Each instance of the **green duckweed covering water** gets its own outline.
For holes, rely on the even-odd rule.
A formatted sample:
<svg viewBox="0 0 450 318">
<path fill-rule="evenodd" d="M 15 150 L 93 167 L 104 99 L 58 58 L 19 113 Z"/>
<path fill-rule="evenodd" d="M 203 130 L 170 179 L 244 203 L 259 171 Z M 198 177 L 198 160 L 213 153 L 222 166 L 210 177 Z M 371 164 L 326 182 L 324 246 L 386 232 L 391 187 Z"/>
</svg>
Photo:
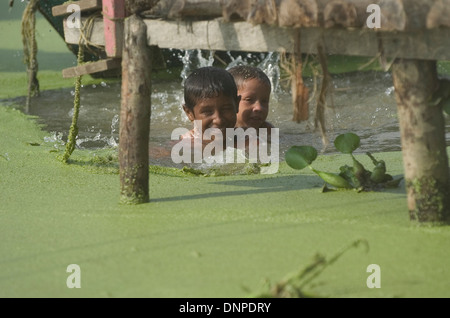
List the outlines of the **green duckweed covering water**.
<svg viewBox="0 0 450 318">
<path fill-rule="evenodd" d="M 447 265 L 450 260 L 447 250 L 450 234 L 450 227 L 417 227 L 409 221 L 403 184 L 399 189 L 379 192 L 357 193 L 351 190 L 321 193 L 322 180 L 312 173 L 294 171 L 282 163 L 278 174 L 200 177 L 172 168 L 152 167 L 150 178 L 150 203 L 136 206 L 119 204 L 119 181 L 114 150 L 105 150 L 98 152 L 75 150 L 68 165 L 59 161 L 53 145 L 44 141 L 45 134 L 32 120 L 16 110 L 0 106 L 0 190 L 2 203 L 0 210 L 1 256 L 0 297 L 243 297 L 263 292 L 266 280 L 274 283 L 310 264 L 316 254 L 330 256 L 357 239 L 366 240 L 370 249 L 350 249 L 332 265 L 325 269 L 305 291 L 312 295 L 338 297 L 448 297 L 450 273 Z M 66 267 L 77 263 L 81 269 L 81 289 L 66 288 Z M 381 289 L 370 289 L 365 285 L 369 274 L 365 271 L 371 263 L 381 266 Z M 390 171 L 394 176 L 402 173 L 401 153 L 380 153 L 376 155 L 389 163 Z M 322 156 L 315 162 L 319 169 L 328 170 L 348 160 L 345 156 Z M 360 156 L 363 165 L 367 156 Z"/>
<path fill-rule="evenodd" d="M 369 249 L 351 248 L 303 289 L 306 294 L 327 297 L 449 297 L 450 255 L 447 251 L 450 234 L 450 227 L 419 227 L 409 221 L 403 181 L 399 188 L 378 192 L 359 193 L 349 190 L 321 193 L 323 181 L 310 171 L 295 171 L 282 162 L 276 175 L 246 175 L 201 177 L 172 168 L 150 167 L 150 203 L 134 206 L 120 204 L 120 190 L 116 150 L 86 151 L 75 150 L 67 165 L 56 159 L 63 152 L 55 143 L 45 141 L 47 134 L 30 118 L 15 110 L 0 105 L 0 270 L 0 297 L 242 297 L 265 293 L 268 281 L 273 285 L 309 266 L 317 254 L 330 257 L 359 239 L 366 241 Z M 67 65 L 51 70 L 44 61 L 56 51 L 43 44 L 39 54 L 41 89 L 73 85 L 73 80 L 62 81 L 59 70 Z M 26 73 L 2 69 L 0 98 L 26 95 Z M 401 175 L 403 171 L 401 153 L 377 153 L 377 158 L 385 160 L 392 176 Z M 322 156 L 314 162 L 318 170 L 333 171 L 349 159 L 345 156 Z M 381 289 L 369 289 L 365 283 L 369 275 L 366 271 L 369 264 L 378 264 L 381 269 Z M 81 271 L 81 289 L 67 289 L 66 281 L 70 274 L 65 271 L 70 264 L 79 264 Z M 16 51 L 15 47 L 0 51 L 4 59 Z M 356 157 L 364 164 L 371 165 L 365 155 Z M 13 35 L 7 37 L 2 46 L 12 44 Z M 0 21 L 4 25 L 19 22 Z"/>
</svg>

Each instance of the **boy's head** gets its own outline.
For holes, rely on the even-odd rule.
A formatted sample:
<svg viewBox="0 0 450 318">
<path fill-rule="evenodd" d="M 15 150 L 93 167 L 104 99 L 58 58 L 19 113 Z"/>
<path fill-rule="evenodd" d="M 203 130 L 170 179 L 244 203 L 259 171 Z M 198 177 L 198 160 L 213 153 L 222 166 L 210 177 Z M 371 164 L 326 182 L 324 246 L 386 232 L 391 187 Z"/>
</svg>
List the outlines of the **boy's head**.
<svg viewBox="0 0 450 318">
<path fill-rule="evenodd" d="M 259 68 L 251 66 L 237 66 L 228 70 L 232 76 L 233 76 L 238 89 L 238 94 L 241 98 L 239 105 L 239 111 L 237 117 L 236 127 L 249 127 L 260 128 L 265 122 L 268 115 L 271 89 L 271 82 L 265 73 Z"/>
<path fill-rule="evenodd" d="M 198 120 L 202 120 L 202 132 L 209 128 L 220 128 L 224 133 L 226 128 L 234 128 L 236 122 L 239 103 L 239 99 L 236 85 L 233 78 L 230 73 L 225 70 L 214 67 L 204 67 L 196 70 L 189 75 L 185 81 L 184 88 L 184 96 L 185 102 L 183 108 L 190 121 Z"/>
</svg>

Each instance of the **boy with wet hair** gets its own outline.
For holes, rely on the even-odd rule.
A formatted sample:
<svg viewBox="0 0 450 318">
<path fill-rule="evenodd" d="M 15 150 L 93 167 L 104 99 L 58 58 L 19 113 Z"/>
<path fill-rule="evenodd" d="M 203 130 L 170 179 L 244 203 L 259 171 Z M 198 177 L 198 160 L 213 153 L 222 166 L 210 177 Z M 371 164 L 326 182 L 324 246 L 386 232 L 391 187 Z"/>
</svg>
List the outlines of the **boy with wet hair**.
<svg viewBox="0 0 450 318">
<path fill-rule="evenodd" d="M 239 96 L 241 97 L 239 105 L 239 110 L 237 116 L 236 128 L 242 127 L 243 129 L 253 127 L 258 131 L 259 128 L 268 128 L 268 132 L 270 135 L 270 128 L 274 127 L 272 124 L 266 121 L 268 114 L 271 89 L 271 82 L 265 73 L 260 69 L 256 67 L 245 65 L 234 67 L 228 70 L 233 77 L 237 86 Z"/>
<path fill-rule="evenodd" d="M 238 108 L 240 99 L 237 92 L 237 88 L 233 78 L 230 73 L 223 69 L 214 67 L 203 67 L 192 72 L 185 81 L 184 88 L 184 94 L 185 104 L 182 106 L 184 111 L 191 122 L 197 121 L 201 121 L 201 130 L 196 126 L 182 137 L 189 138 L 200 136 L 209 128 L 215 128 L 219 129 L 225 138 L 226 128 L 234 128 L 236 124 Z"/>
<path fill-rule="evenodd" d="M 201 162 L 203 151 L 209 143 L 211 147 L 210 154 L 216 154 L 216 150 L 222 150 L 226 148 L 227 144 L 226 132 L 227 128 L 233 130 L 235 126 L 240 98 L 237 94 L 237 87 L 231 74 L 224 69 L 213 67 L 202 67 L 192 72 L 186 79 L 184 85 L 184 103 L 182 107 L 189 120 L 194 123 L 194 127 L 188 131 L 184 128 L 178 128 L 173 131 L 171 136 L 172 144 L 171 156 L 173 161 L 177 163 L 184 162 Z M 180 156 L 181 149 L 183 154 Z M 191 155 L 195 158 L 192 160 Z"/>
<path fill-rule="evenodd" d="M 183 109 L 188 117 L 194 124 L 194 129 L 182 132 L 182 140 L 173 147 L 171 152 L 172 160 L 176 163 L 186 162 L 195 163 L 210 162 L 228 163 L 234 160 L 240 161 L 239 153 L 228 151 L 232 147 L 249 153 L 249 160 L 256 160 L 263 154 L 257 150 L 259 137 L 249 129 L 236 129 L 240 101 L 241 97 L 238 94 L 238 89 L 231 73 L 223 69 L 212 67 L 205 67 L 196 70 L 185 80 L 184 95 L 185 102 Z M 250 116 L 251 121 L 259 115 L 262 119 L 262 123 L 258 123 L 257 128 L 264 128 L 272 125 L 264 122 L 268 112 L 268 94 L 270 97 L 270 81 L 261 83 L 257 80 L 247 78 L 241 90 L 242 94 L 252 100 L 255 105 L 254 116 Z M 271 148 L 271 155 L 277 156 L 277 152 Z M 172 140 L 178 139 L 179 134 L 174 134 Z M 249 80 L 253 84 L 259 84 L 254 88 L 249 84 Z M 227 131 L 232 133 L 227 137 Z M 221 155 L 225 155 L 226 159 Z M 270 162 L 274 162 L 271 158 Z"/>
</svg>

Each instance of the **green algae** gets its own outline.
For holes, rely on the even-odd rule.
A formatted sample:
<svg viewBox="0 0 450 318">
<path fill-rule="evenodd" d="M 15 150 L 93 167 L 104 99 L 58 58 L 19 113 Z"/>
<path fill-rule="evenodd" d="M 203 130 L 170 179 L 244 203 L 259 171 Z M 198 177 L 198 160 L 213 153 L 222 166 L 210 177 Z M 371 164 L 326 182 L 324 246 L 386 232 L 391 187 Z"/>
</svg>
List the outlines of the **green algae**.
<svg viewBox="0 0 450 318">
<path fill-rule="evenodd" d="M 218 164 L 205 167 L 200 169 L 186 166 L 181 169 L 182 172 L 193 175 L 197 176 L 212 177 L 224 176 L 239 175 L 247 175 L 258 174 L 261 172 L 261 168 L 263 164 L 254 163 L 250 163 L 238 163 Z"/>
<path fill-rule="evenodd" d="M 78 120 L 80 108 L 80 94 L 82 79 L 82 75 L 76 77 L 75 84 L 74 101 L 72 121 L 69 131 L 68 139 L 66 145 L 65 151 L 61 159 L 65 164 L 75 149 L 76 143 L 76 139 L 78 135 Z M 83 46 L 79 46 L 78 56 L 77 59 L 78 65 L 82 64 L 84 54 L 84 50 Z"/>
<path fill-rule="evenodd" d="M 328 256 L 362 236 L 371 246 L 367 254 L 351 250 L 318 277 L 317 284 L 308 290 L 315 295 L 335 297 L 449 297 L 450 257 L 446 251 L 450 235 L 450 228 L 446 226 L 436 228 L 416 227 L 409 221 L 404 185 L 381 193 L 330 192 L 324 195 L 319 191 L 322 185 L 312 172 L 293 173 L 283 162 L 277 175 L 245 175 L 199 178 L 176 169 L 154 166 L 150 167 L 150 203 L 137 206 L 120 205 L 118 166 L 114 150 L 75 151 L 66 166 L 55 158 L 60 151 L 42 141 L 46 135 L 33 120 L 19 112 L 0 105 L 0 230 L 2 242 L 1 247 L 0 297 L 245 297 L 267 280 L 277 282 L 319 253 Z M 66 50 L 62 41 L 48 40 L 49 46 L 41 44 L 39 78 L 42 90 L 73 86 L 73 79 L 63 80 L 59 70 L 72 65 L 55 63 L 63 58 L 74 59 Z M 26 73 L 6 72 L 0 72 L 0 99 L 26 95 Z M 3 60 L 9 60 L 12 53 L 22 45 L 14 46 L 12 29 L 1 22 L 2 46 L 11 45 L 6 51 L 0 51 Z M 70 289 L 66 287 L 67 266 L 74 263 L 81 266 L 82 289 Z M 381 268 L 382 289 L 369 289 L 366 285 L 368 264 L 379 264 Z M 401 153 L 383 153 L 376 156 L 389 163 L 390 171 L 399 175 L 403 174 Z M 318 169 L 325 169 L 347 163 L 345 156 L 320 156 L 315 162 Z M 355 156 L 364 164 L 371 164 L 365 156 Z M 42 43 L 44 32 L 38 33 L 38 42 Z M 61 42 L 62 49 L 52 47 Z M 57 59 L 50 53 L 58 53 Z"/>
<path fill-rule="evenodd" d="M 62 78 L 62 69 L 73 66 L 76 61 L 76 57 L 68 49 L 63 40 L 52 28 L 44 18 L 38 14 L 36 18 L 36 37 L 40 50 L 37 55 L 37 59 L 39 63 L 39 72 L 37 76 L 41 91 L 69 87 L 73 87 L 74 83 L 73 79 Z M 0 60 L 9 62 L 0 65 L 0 99 L 10 98 L 27 95 L 27 78 L 26 67 L 23 63 L 23 48 L 21 40 L 21 24 L 20 19 L 22 11 L 20 11 L 13 20 L 0 20 L 0 36 L 2 40 L 0 51 Z M 84 85 L 98 84 L 103 81 L 108 82 L 114 82 L 118 79 L 97 79 L 87 75 L 83 79 Z M 0 16 L 7 15 L 7 10 L 0 10 Z"/>
<path fill-rule="evenodd" d="M 307 290 L 309 294 L 327 297 L 450 297 L 447 283 L 450 277 L 447 266 L 450 257 L 446 251 L 450 234 L 450 227 L 418 228 L 409 222 L 404 185 L 382 192 L 358 194 L 352 191 L 320 193 L 321 183 L 310 170 L 299 174 L 282 162 L 276 175 L 240 175 L 200 178 L 172 168 L 150 166 L 150 202 L 136 206 L 120 204 L 120 187 L 117 171 L 115 150 L 87 151 L 76 150 L 71 158 L 73 164 L 66 165 L 57 160 L 52 146 L 42 141 L 46 135 L 33 120 L 16 110 L 0 107 L 0 153 L 10 160 L 0 160 L 1 232 L 1 297 L 250 297 L 249 290 L 257 291 L 265 280 L 279 282 L 302 264 L 308 264 L 315 254 L 331 255 L 358 238 L 364 238 L 371 247 L 368 253 L 350 250 L 337 262 L 327 268 Z M 378 264 L 381 268 L 382 289 L 369 289 L 366 285 L 368 264 Z M 68 264 L 78 264 L 81 269 L 82 289 L 69 289 L 66 285 Z M 377 157 L 390 163 L 391 171 L 402 174 L 401 153 L 379 153 Z M 345 155 L 320 156 L 315 163 L 321 169 L 347 162 Z M 354 155 L 363 164 L 370 163 L 365 155 Z M 42 146 L 30 146 L 30 141 Z"/>
<path fill-rule="evenodd" d="M 148 194 L 143 192 L 144 191 L 139 191 L 135 192 L 135 191 L 131 192 L 127 190 L 122 190 L 119 203 L 127 205 L 134 205 L 141 204 L 149 202 L 149 196 Z M 126 185 L 122 188 L 127 189 L 128 185 Z"/>
<path fill-rule="evenodd" d="M 330 258 L 320 254 L 316 254 L 312 262 L 299 270 L 299 271 L 290 275 L 276 284 L 267 283 L 264 291 L 255 294 L 254 298 L 317 298 L 321 296 L 308 293 L 307 289 L 327 267 L 333 264 L 346 253 L 349 249 L 358 247 L 358 246 L 363 244 L 366 248 L 366 253 L 370 249 L 367 241 L 359 239 L 353 242 L 338 252 Z"/>
<path fill-rule="evenodd" d="M 409 190 L 413 191 L 416 205 L 415 209 L 409 211 L 411 220 L 421 223 L 425 222 L 430 224 L 437 225 L 448 224 L 450 218 L 445 208 L 448 204 L 448 196 L 449 194 L 446 186 L 440 183 L 439 181 L 432 177 L 423 177 L 421 178 L 416 178 L 412 180 L 407 180 L 406 183 Z"/>
<path fill-rule="evenodd" d="M 121 174 L 121 179 L 120 203 L 123 204 L 135 205 L 138 204 L 147 203 L 149 200 L 148 179 L 148 175 L 144 175 L 144 170 L 146 174 L 149 168 L 144 165 L 140 164 L 136 164 L 131 166 L 128 166 L 122 169 Z"/>
<path fill-rule="evenodd" d="M 67 164 L 78 166 L 89 172 L 99 174 L 106 174 L 119 175 L 118 153 L 117 149 L 97 149 L 95 150 L 77 151 L 71 158 L 67 160 Z"/>
</svg>

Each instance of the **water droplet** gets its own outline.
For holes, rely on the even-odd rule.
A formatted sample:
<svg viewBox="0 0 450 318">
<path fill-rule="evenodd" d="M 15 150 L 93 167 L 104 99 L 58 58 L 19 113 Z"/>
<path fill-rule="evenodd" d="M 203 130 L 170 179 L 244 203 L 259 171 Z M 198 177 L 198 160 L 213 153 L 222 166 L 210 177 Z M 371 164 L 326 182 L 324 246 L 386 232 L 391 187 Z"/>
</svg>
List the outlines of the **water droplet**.
<svg viewBox="0 0 450 318">
<path fill-rule="evenodd" d="M 93 139 L 93 141 L 97 141 L 101 139 L 101 135 L 99 131 Z"/>
<path fill-rule="evenodd" d="M 110 147 L 116 148 L 118 145 L 118 144 L 113 136 L 111 136 L 108 140 L 107 142 Z"/>
</svg>

